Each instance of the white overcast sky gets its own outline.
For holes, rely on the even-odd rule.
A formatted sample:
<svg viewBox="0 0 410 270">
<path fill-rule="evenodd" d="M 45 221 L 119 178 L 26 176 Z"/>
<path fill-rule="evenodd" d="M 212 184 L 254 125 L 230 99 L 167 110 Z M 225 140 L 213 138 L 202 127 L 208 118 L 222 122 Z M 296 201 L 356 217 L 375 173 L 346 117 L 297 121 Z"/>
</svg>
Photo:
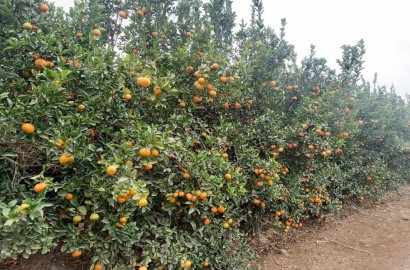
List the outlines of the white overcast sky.
<svg viewBox="0 0 410 270">
<path fill-rule="evenodd" d="M 274 28 L 276 32 L 279 32 L 281 18 L 287 18 L 286 36 L 289 42 L 295 46 L 299 63 L 303 57 L 308 56 L 310 49 L 310 44 L 316 45 L 317 56 L 326 58 L 332 68 L 337 68 L 336 59 L 341 58 L 341 46 L 345 44 L 354 45 L 361 39 L 365 40 L 366 50 L 365 61 L 363 74 L 367 80 L 372 81 L 374 73 L 378 72 L 378 84 L 390 87 L 393 83 L 397 92 L 403 96 L 410 91 L 410 18 L 407 0 L 375 0 L 371 1 L 355 0 L 342 0 L 338 1 L 320 0 L 291 0 L 283 1 L 263 0 L 264 8 L 264 19 L 266 24 Z M 233 6 L 239 20 L 243 18 L 249 20 L 251 12 L 251 0 L 233 0 Z M 67 8 L 73 5 L 74 0 L 55 0 L 55 4 Z"/>
</svg>

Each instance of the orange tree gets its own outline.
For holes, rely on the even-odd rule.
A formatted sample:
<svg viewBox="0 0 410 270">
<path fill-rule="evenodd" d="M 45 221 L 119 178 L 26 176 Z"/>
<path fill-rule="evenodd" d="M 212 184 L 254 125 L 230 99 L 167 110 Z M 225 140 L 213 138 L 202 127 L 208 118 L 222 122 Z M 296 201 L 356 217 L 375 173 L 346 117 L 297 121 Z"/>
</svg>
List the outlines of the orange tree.
<svg viewBox="0 0 410 270">
<path fill-rule="evenodd" d="M 0 216 L 1 258 L 27 256 L 40 250 L 45 253 L 57 248 L 74 256 L 91 255 L 91 269 L 146 269 L 207 268 L 211 269 L 246 268 L 253 256 L 244 240 L 248 233 L 258 230 L 262 219 L 270 219 L 285 232 L 301 226 L 310 217 L 322 218 L 327 213 L 336 211 L 348 200 L 375 199 L 387 189 L 404 180 L 409 173 L 410 151 L 410 119 L 408 103 L 391 90 L 364 82 L 359 75 L 363 67 L 364 45 L 361 40 L 356 46 L 344 46 L 339 72 L 328 67 L 325 59 L 317 57 L 313 46 L 310 55 L 297 64 L 293 46 L 285 40 L 285 19 L 279 34 L 264 25 L 262 1 L 253 0 L 251 24 L 240 23 L 238 31 L 233 31 L 235 15 L 230 0 L 193 1 L 155 0 L 127 1 L 90 0 L 77 1 L 67 14 L 53 5 L 31 0 L 18 1 L 2 0 L 0 10 L 1 19 L 0 42 L 4 49 L 0 54 L 0 103 L 0 167 L 1 171 Z"/>
</svg>

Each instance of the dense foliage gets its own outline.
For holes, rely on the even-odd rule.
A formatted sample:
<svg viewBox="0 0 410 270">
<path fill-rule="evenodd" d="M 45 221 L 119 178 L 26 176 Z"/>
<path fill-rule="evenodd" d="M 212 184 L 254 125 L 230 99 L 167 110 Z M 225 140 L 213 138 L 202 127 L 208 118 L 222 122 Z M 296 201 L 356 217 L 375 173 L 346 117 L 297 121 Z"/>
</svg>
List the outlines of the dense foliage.
<svg viewBox="0 0 410 270">
<path fill-rule="evenodd" d="M 390 89 L 361 80 L 365 49 L 362 41 L 353 46 L 343 45 L 339 71 L 329 69 L 325 59 L 316 57 L 313 45 L 310 54 L 298 65 L 293 46 L 285 40 L 285 19 L 279 33 L 267 27 L 262 20 L 263 8 L 261 0 L 253 0 L 251 23 L 242 22 L 235 31 L 231 0 L 143 0 L 136 1 L 81 0 L 67 13 L 51 4 L 46 5 L 34 0 L 1 0 L 0 11 L 0 125 L 0 259 L 22 255 L 26 257 L 40 250 L 45 253 L 57 247 L 77 257 L 87 253 L 92 256 L 91 269 L 175 269 L 179 268 L 244 269 L 252 256 L 245 241 L 247 234 L 258 229 L 262 219 L 269 219 L 286 232 L 299 227 L 311 217 L 323 218 L 326 213 L 337 211 L 346 200 L 364 201 L 373 199 L 410 175 L 410 116 L 408 103 Z"/>
</svg>

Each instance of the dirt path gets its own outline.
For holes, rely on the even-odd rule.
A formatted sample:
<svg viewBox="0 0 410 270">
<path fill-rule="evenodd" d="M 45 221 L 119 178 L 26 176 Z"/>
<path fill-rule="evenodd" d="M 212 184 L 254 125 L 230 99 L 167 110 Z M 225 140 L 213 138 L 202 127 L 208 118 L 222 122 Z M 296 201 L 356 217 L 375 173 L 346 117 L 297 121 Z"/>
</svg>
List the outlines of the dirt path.
<svg viewBox="0 0 410 270">
<path fill-rule="evenodd" d="M 285 270 L 302 269 L 312 270 L 321 269 L 333 269 L 402 270 L 410 269 L 410 184 L 400 189 L 401 196 L 395 192 L 390 194 L 381 204 L 374 207 L 360 208 L 352 213 L 347 213 L 333 218 L 323 227 L 312 227 L 304 229 L 300 238 L 286 249 L 286 254 L 279 254 L 274 251 L 262 258 L 262 270 L 281 269 Z"/>
</svg>

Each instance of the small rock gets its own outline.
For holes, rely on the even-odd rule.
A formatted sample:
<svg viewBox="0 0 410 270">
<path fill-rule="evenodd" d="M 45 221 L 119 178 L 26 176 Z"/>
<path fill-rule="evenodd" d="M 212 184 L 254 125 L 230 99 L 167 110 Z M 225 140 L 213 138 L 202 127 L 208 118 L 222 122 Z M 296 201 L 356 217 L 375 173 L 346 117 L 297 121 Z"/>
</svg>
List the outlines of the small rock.
<svg viewBox="0 0 410 270">
<path fill-rule="evenodd" d="M 287 252 L 285 249 L 280 249 L 279 248 L 278 253 L 283 255 L 288 253 Z"/>
</svg>

